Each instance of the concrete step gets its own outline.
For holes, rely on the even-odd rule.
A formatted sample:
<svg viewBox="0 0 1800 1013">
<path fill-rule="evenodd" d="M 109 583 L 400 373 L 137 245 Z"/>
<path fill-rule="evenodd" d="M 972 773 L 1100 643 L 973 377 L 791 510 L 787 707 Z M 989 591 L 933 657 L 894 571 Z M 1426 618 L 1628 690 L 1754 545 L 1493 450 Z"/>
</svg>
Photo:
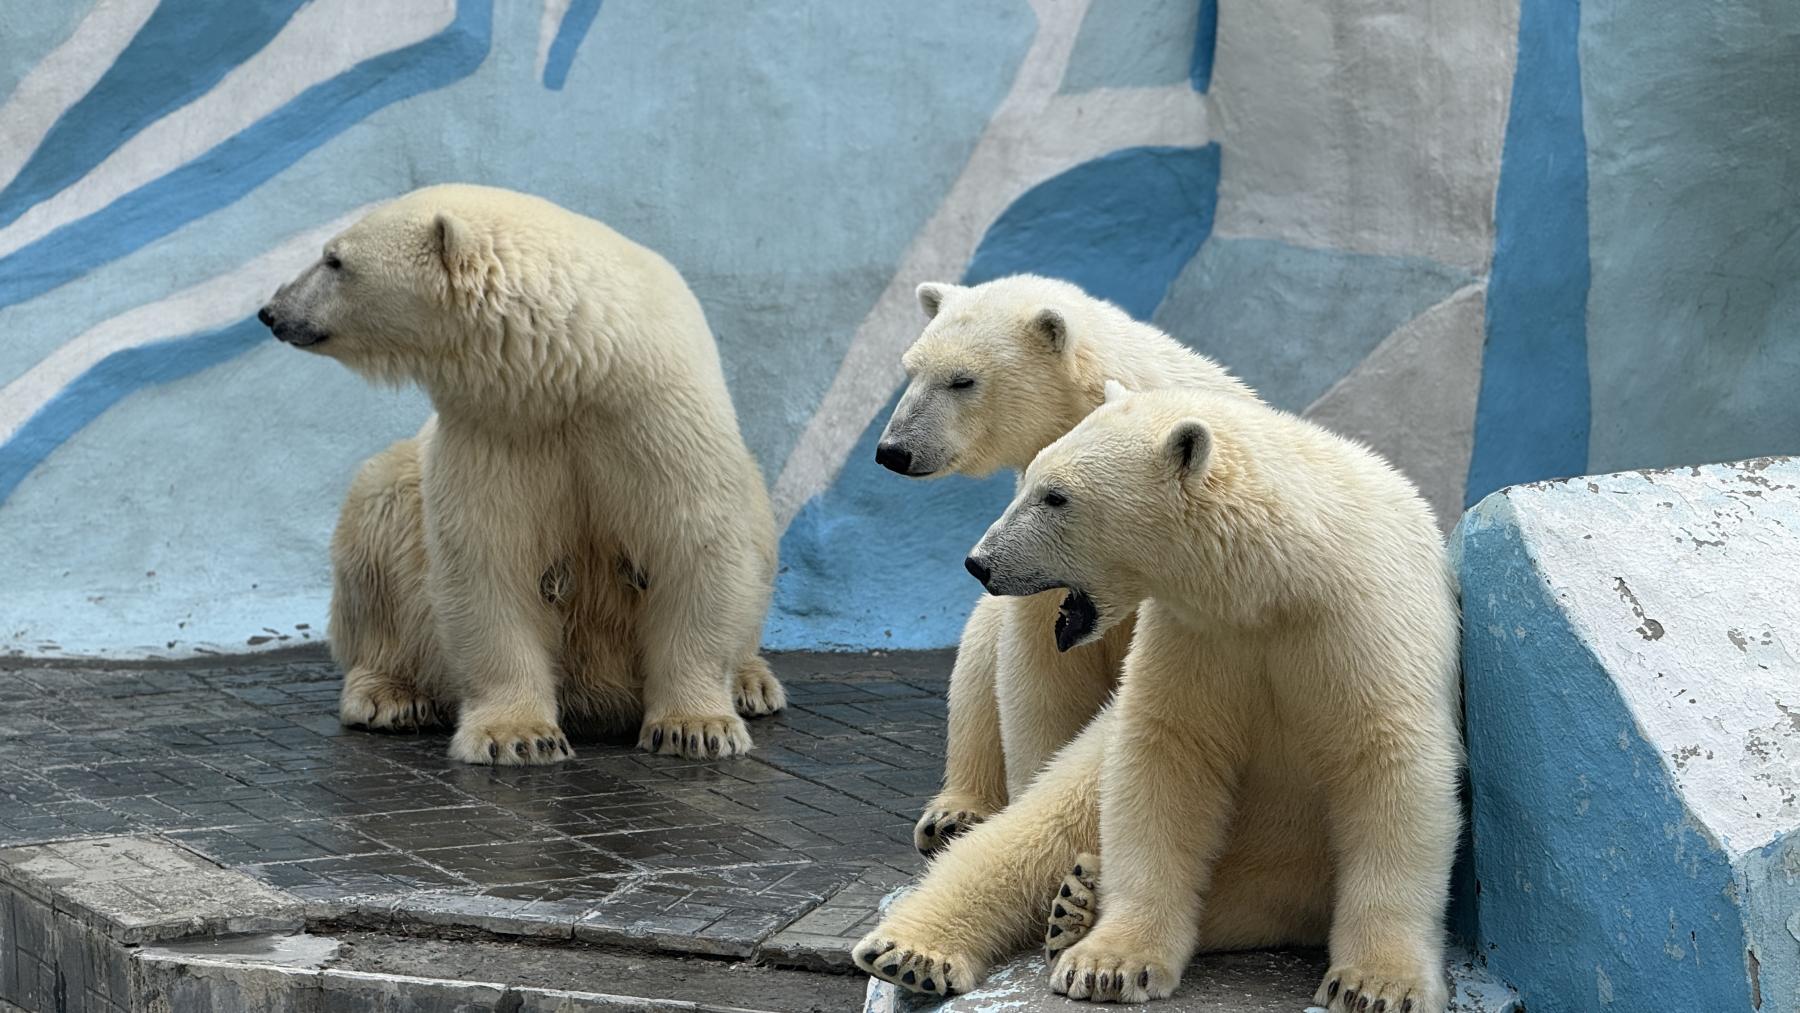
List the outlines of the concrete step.
<svg viewBox="0 0 1800 1013">
<path fill-rule="evenodd" d="M 145 947 L 133 957 L 131 1009 L 154 1011 L 268 1011 L 274 1013 L 377 1011 L 392 1013 L 507 1010 L 513 1013 L 567 1013 L 681 1010 L 711 1013 L 829 1013 L 856 1008 L 863 988 L 854 977 L 766 967 L 724 960 L 562 945 L 536 945 L 518 941 L 410 938 L 374 933 L 347 933 L 336 937 L 307 934 L 234 937 Z"/>
</svg>

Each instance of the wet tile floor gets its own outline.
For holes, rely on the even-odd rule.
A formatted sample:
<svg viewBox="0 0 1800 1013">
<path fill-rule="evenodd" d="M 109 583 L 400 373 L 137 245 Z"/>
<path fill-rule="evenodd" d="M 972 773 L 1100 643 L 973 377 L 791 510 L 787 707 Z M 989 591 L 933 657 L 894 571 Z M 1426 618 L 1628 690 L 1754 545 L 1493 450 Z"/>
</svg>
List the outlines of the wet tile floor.
<svg viewBox="0 0 1800 1013">
<path fill-rule="evenodd" d="M 181 669 L 0 668 L 0 846 L 108 835 L 154 834 L 302 898 L 315 922 L 441 926 L 732 956 L 762 956 L 802 966 L 847 969 L 843 951 L 871 925 L 877 900 L 921 868 L 910 842 L 914 816 L 936 787 L 942 764 L 948 653 L 889 655 L 780 655 L 770 658 L 790 693 L 787 712 L 751 723 L 757 746 L 749 757 L 705 763 L 643 755 L 627 744 L 577 740 L 578 759 L 552 768 L 472 768 L 446 760 L 447 732 L 388 736 L 342 729 L 335 720 L 338 674 L 327 660 Z"/>
</svg>

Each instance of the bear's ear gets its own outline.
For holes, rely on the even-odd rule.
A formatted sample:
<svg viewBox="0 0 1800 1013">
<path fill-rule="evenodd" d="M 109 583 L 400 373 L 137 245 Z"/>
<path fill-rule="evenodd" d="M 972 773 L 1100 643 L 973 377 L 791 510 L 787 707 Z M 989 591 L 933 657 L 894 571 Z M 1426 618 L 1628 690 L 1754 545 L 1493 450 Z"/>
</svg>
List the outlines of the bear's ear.
<svg viewBox="0 0 1800 1013">
<path fill-rule="evenodd" d="M 1208 426 L 1197 419 L 1187 419 L 1177 424 L 1169 433 L 1164 444 L 1165 452 L 1171 464 L 1177 471 L 1178 480 L 1184 482 L 1192 475 L 1203 473 L 1209 461 L 1214 439 Z"/>
<path fill-rule="evenodd" d="M 1061 313 L 1054 309 L 1044 308 L 1034 317 L 1031 324 L 1031 332 L 1044 341 L 1052 352 L 1061 353 L 1068 347 L 1069 339 L 1067 324 Z"/>
<path fill-rule="evenodd" d="M 959 286 L 934 282 L 925 282 L 917 286 L 916 293 L 918 301 L 927 318 L 934 318 L 938 313 L 944 298 Z"/>
<path fill-rule="evenodd" d="M 473 235 L 469 227 L 457 217 L 446 211 L 440 211 L 435 217 L 433 225 L 433 240 L 442 265 L 454 283 L 470 274 L 478 254 Z"/>
<path fill-rule="evenodd" d="M 1104 385 L 1103 403 L 1111 403 L 1122 400 L 1133 393 L 1117 380 L 1107 379 Z"/>
</svg>

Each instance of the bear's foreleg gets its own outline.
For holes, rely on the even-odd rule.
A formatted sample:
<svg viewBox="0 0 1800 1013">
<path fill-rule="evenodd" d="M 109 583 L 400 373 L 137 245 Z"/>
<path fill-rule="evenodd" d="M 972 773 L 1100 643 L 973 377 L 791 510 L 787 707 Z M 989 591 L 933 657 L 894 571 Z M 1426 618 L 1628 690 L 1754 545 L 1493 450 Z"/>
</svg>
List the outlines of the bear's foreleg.
<svg viewBox="0 0 1800 1013">
<path fill-rule="evenodd" d="M 1047 760 L 1088 723 L 1112 692 L 1113 684 L 1105 644 L 1095 642 L 1063 652 L 1058 650 L 1054 631 L 1065 591 L 1055 590 L 1028 597 L 1011 599 L 997 657 L 996 695 L 999 702 L 1007 787 L 1013 793 L 1021 792 Z"/>
<path fill-rule="evenodd" d="M 994 964 L 1041 938 L 1053 891 L 1080 852 L 1093 851 L 1098 845 L 1098 796 L 1102 758 L 1112 730 L 1112 713 L 1104 711 L 1050 762 L 1028 790 L 995 815 L 951 842 L 935 859 L 921 882 L 896 900 L 877 928 L 854 947 L 851 956 L 864 971 L 912 990 L 939 994 L 968 991 L 983 979 Z"/>
<path fill-rule="evenodd" d="M 478 432 L 441 425 L 428 459 L 424 482 L 430 596 L 440 643 L 457 677 L 460 711 L 449 754 L 461 762 L 504 765 L 556 763 L 573 755 L 559 725 L 557 649 L 562 641 L 560 619 L 543 596 L 542 576 L 556 555 L 548 544 L 555 534 L 538 521 L 563 492 L 556 484 L 563 471 L 555 461 L 536 460 L 515 444 L 487 440 Z"/>
<path fill-rule="evenodd" d="M 751 551 L 716 545 L 683 549 L 663 554 L 649 564 L 653 573 L 642 621 L 645 656 L 644 719 L 640 728 L 639 747 L 651 752 L 701 759 L 747 754 L 753 742 L 735 701 L 739 670 L 745 664 L 746 644 L 753 651 L 767 605 L 767 582 Z"/>
<path fill-rule="evenodd" d="M 1334 721 L 1335 733 L 1321 736 L 1321 763 L 1327 772 L 1328 820 L 1336 862 L 1336 895 L 1330 937 L 1330 966 L 1318 989 L 1314 1002 L 1335 1012 L 1376 1007 L 1407 1013 L 1442 1013 L 1449 1001 L 1443 958 L 1444 917 L 1460 819 L 1457 786 L 1460 752 L 1453 703 L 1441 693 L 1384 706 L 1358 720 Z M 1381 675 L 1388 684 L 1406 681 L 1393 678 L 1391 669 Z"/>
<path fill-rule="evenodd" d="M 1241 660 L 1226 651 L 1210 650 L 1198 658 L 1191 639 L 1168 631 L 1144 615 L 1114 707 L 1117 717 L 1102 772 L 1098 919 L 1083 939 L 1063 952 L 1050 967 L 1051 988 L 1076 1000 L 1140 1002 L 1170 995 L 1199 943 L 1200 913 L 1218 857 L 1226 845 L 1245 754 L 1245 683 Z"/>
<path fill-rule="evenodd" d="M 914 840 L 919 852 L 930 855 L 1004 805 L 1008 796 L 1006 786 L 1006 759 L 1002 746 L 995 683 L 997 649 L 1009 599 L 984 595 L 977 603 L 966 624 L 956 654 L 948 688 L 948 728 L 943 786 L 939 794 L 928 804 L 915 827 Z"/>
</svg>

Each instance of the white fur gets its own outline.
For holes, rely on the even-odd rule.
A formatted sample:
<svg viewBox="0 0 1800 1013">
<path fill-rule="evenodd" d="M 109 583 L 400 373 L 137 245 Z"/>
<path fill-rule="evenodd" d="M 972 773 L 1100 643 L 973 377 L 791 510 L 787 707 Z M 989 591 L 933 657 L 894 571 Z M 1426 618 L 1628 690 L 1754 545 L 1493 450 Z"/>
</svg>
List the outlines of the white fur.
<svg viewBox="0 0 1800 1013">
<path fill-rule="evenodd" d="M 932 282 L 918 286 L 919 302 L 931 320 L 903 360 L 911 382 L 883 433 L 882 444 L 905 447 L 928 467 L 927 475 L 986 474 L 999 469 L 1023 470 L 1033 457 L 1101 403 L 1105 388 L 1121 379 L 1137 390 L 1179 385 L 1253 399 L 1253 392 L 1223 369 L 1152 326 L 1064 281 L 1022 274 L 971 287 Z M 1054 591 L 1023 598 L 982 598 L 963 633 L 950 686 L 950 723 L 944 788 L 920 818 L 914 842 L 932 852 L 950 836 L 991 814 L 1024 789 L 1043 764 L 1089 720 L 1112 691 L 1132 632 L 1129 619 L 1107 633 L 1102 642 L 1059 653 L 1052 630 L 1063 595 Z M 958 379 L 975 381 L 970 388 L 949 387 Z"/>
<path fill-rule="evenodd" d="M 752 744 L 738 712 L 766 713 L 783 705 L 781 689 L 756 651 L 772 588 L 776 537 L 764 485 L 739 432 L 711 333 L 695 298 L 668 262 L 603 225 L 530 196 L 475 186 L 437 186 L 414 192 L 379 209 L 329 242 L 322 259 L 280 291 L 268 307 L 277 334 L 331 357 L 379 381 L 420 383 L 438 411 L 422 433 L 369 461 L 353 487 L 334 540 L 333 646 L 347 673 L 343 719 L 380 726 L 407 714 L 459 711 L 450 755 L 466 762 L 553 762 L 570 755 L 561 728 L 562 713 L 609 722 L 641 720 L 640 745 L 690 756 L 740 754 Z"/>
<path fill-rule="evenodd" d="M 924 880 L 855 951 L 860 964 L 879 975 L 901 955 L 954 967 L 953 987 L 967 987 L 1034 933 L 1078 854 L 1099 851 L 1098 918 L 1053 964 L 1051 986 L 1074 997 L 1131 1001 L 1168 995 L 1195 951 L 1329 942 L 1332 963 L 1314 1001 L 1340 1012 L 1385 999 L 1385 1009 L 1441 1013 L 1447 1001 L 1441 934 L 1459 820 L 1456 791 L 1461 753 L 1457 721 L 1457 611 L 1450 573 L 1434 518 L 1411 484 L 1368 449 L 1243 397 L 1168 390 L 1116 397 L 1039 455 L 1022 478 L 1013 504 L 982 540 L 999 584 L 1023 572 L 1082 588 L 1098 602 L 1103 624 L 1138 602 L 1137 631 L 1117 697 L 1010 807 L 949 846 Z M 1045 505 L 1048 490 L 1062 492 L 1066 506 Z"/>
</svg>

